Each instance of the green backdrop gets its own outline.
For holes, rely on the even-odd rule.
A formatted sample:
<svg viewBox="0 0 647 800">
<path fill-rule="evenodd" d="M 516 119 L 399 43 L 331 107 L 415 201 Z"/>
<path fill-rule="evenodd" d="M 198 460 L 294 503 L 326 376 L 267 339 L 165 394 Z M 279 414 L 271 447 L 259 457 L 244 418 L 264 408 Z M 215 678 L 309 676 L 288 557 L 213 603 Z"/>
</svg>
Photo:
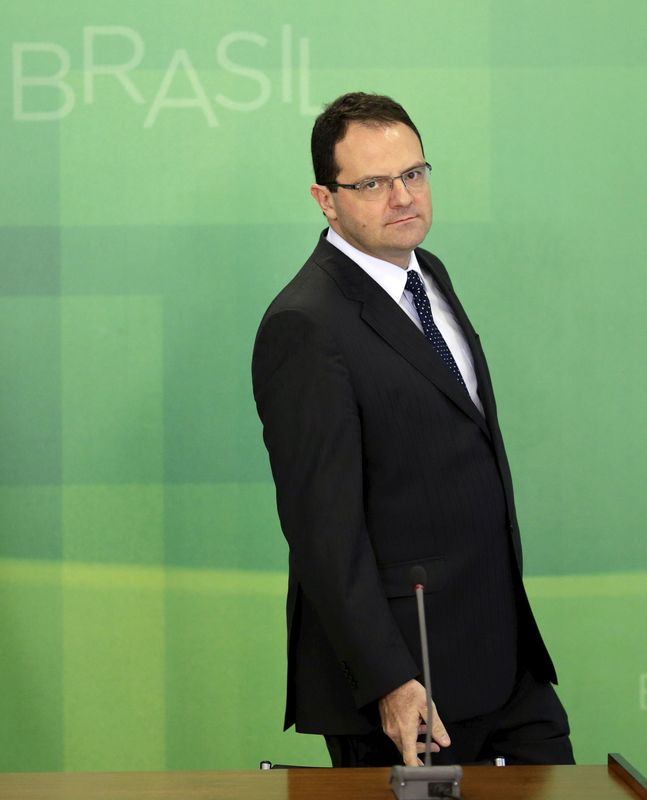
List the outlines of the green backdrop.
<svg viewBox="0 0 647 800">
<path fill-rule="evenodd" d="M 309 129 L 322 103 L 355 88 L 394 94 L 417 120 L 433 170 L 435 224 L 426 244 L 444 259 L 488 351 L 515 480 L 525 546 L 527 586 L 559 671 L 579 761 L 600 763 L 612 749 L 647 770 L 647 606 L 645 365 L 644 361 L 647 7 L 643 0 L 410 0 L 403 9 L 379 0 L 234 4 L 213 0 L 4 0 L 0 6 L 0 416 L 0 770 L 84 770 L 253 768 L 262 757 L 295 763 L 326 763 L 319 739 L 283 733 L 285 547 L 277 523 L 270 474 L 251 395 L 249 363 L 255 329 L 265 306 L 309 254 L 323 221 L 309 195 Z"/>
</svg>

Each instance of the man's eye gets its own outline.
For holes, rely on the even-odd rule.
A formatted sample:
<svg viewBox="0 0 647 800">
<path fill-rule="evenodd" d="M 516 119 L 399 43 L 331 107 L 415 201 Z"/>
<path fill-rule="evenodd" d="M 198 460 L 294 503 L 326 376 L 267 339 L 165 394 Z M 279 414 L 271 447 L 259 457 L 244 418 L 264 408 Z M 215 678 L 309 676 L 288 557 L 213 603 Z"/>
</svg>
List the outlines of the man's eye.
<svg viewBox="0 0 647 800">
<path fill-rule="evenodd" d="M 422 168 L 416 168 L 411 170 L 410 170 L 405 174 L 405 178 L 407 182 L 415 182 L 420 180 L 423 174 Z"/>
<path fill-rule="evenodd" d="M 370 179 L 364 182 L 363 185 L 364 189 L 370 192 L 378 190 L 380 187 L 380 180 L 376 178 L 377 179 Z"/>
</svg>

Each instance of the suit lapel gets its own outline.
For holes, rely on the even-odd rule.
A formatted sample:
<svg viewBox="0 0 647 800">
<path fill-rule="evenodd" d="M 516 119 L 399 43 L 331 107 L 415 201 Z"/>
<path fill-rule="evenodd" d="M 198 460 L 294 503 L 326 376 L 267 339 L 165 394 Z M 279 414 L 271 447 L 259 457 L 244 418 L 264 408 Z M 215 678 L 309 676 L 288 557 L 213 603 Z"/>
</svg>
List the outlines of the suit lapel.
<svg viewBox="0 0 647 800">
<path fill-rule="evenodd" d="M 346 296 L 362 304 L 361 317 L 377 334 L 441 391 L 489 436 L 487 424 L 467 393 L 453 377 L 429 341 L 391 297 L 356 264 L 323 238 L 313 254 L 314 259 L 332 278 Z M 458 310 L 449 296 L 455 297 L 444 281 L 439 281 L 466 332 L 470 346 L 473 347 L 474 333 L 462 309 Z M 436 271 L 429 269 L 437 280 Z"/>
</svg>

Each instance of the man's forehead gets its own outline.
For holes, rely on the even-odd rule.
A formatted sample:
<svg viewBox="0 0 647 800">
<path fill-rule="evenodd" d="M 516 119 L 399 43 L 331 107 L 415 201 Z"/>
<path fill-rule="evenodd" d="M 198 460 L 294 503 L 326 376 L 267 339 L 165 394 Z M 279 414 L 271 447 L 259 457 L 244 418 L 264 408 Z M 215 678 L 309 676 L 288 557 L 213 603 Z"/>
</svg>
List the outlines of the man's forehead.
<svg viewBox="0 0 647 800">
<path fill-rule="evenodd" d="M 335 159 L 341 171 L 348 170 L 360 171 L 367 174 L 390 174 L 393 169 L 404 169 L 424 160 L 421 144 L 415 132 L 408 126 L 400 122 L 391 124 L 377 123 L 350 122 L 344 137 L 335 146 Z"/>
</svg>

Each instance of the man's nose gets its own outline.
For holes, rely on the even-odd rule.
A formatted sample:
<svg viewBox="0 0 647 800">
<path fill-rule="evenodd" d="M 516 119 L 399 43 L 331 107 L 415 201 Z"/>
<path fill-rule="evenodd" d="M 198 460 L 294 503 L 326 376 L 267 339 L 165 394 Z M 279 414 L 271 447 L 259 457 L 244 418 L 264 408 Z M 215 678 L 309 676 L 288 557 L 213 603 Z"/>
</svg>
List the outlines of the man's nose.
<svg viewBox="0 0 647 800">
<path fill-rule="evenodd" d="M 412 201 L 412 197 L 404 181 L 401 177 L 393 178 L 391 193 L 390 191 L 389 201 L 390 205 L 399 206 L 406 206 L 410 205 Z"/>
</svg>

